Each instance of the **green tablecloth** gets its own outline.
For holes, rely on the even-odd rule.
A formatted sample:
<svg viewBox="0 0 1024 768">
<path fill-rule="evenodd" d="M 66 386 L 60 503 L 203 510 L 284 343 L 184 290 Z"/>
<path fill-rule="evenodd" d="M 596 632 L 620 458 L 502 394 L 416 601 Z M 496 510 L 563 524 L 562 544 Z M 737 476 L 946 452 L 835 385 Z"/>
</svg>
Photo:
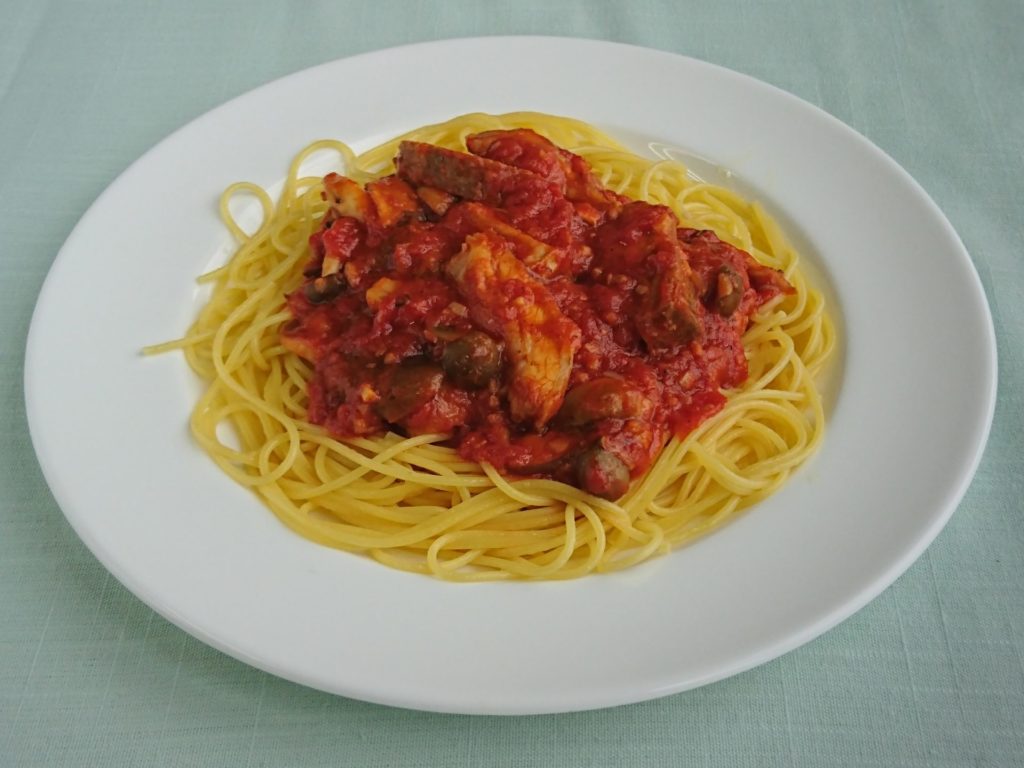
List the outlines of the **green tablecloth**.
<svg viewBox="0 0 1024 768">
<path fill-rule="evenodd" d="M 1024 432 L 1024 216 L 1024 2 L 963 2 L 712 2 L 541 0 L 505 4 L 471 0 L 441 3 L 367 2 L 0 2 L 0 310 L 4 327 L 0 351 L 0 765 L 87 765 L 652 766 L 673 763 L 708 765 L 1003 766 L 1024 762 L 1024 477 L 1020 437 Z M 105 186 L 155 142 L 202 112 L 271 78 L 335 58 L 407 42 L 493 33 L 583 36 L 629 42 L 695 56 L 755 76 L 815 103 L 871 138 L 916 177 L 952 220 L 976 263 L 992 306 L 1000 348 L 1000 394 L 994 429 L 977 477 L 948 527 L 919 561 L 876 601 L 825 636 L 769 664 L 709 687 L 647 703 L 590 713 L 528 718 L 477 718 L 408 712 L 334 697 L 271 677 L 212 650 L 158 617 L 111 578 L 70 530 L 43 481 L 30 445 L 23 404 L 22 363 L 31 310 L 49 265 L 74 224 Z"/>
</svg>

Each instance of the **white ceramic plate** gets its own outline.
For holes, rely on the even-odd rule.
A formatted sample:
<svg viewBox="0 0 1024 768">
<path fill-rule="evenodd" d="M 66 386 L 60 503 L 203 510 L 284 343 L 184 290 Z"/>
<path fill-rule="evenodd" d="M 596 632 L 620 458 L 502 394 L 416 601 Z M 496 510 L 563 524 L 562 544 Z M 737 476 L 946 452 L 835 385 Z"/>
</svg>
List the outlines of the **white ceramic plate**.
<svg viewBox="0 0 1024 768">
<path fill-rule="evenodd" d="M 53 493 L 74 528 L 105 566 L 136 595 L 184 630 L 241 660 L 291 680 L 353 697 L 407 707 L 471 713 L 537 713 L 592 708 L 648 699 L 708 683 L 765 662 L 819 635 L 874 598 L 918 557 L 951 515 L 973 475 L 991 423 L 996 381 L 993 327 L 977 274 L 951 226 L 917 183 L 867 140 L 815 107 L 751 78 L 676 55 L 603 42 L 541 38 L 483 38 L 414 45 L 333 62 L 273 82 L 208 113 L 169 137 L 125 171 L 84 215 L 53 264 L 34 314 L 26 360 L 27 407 L 35 448 Z M 827 284 L 844 340 L 824 448 L 782 491 L 725 529 L 683 550 L 620 574 L 564 583 L 455 585 L 393 571 L 361 557 L 316 546 L 289 532 L 252 496 L 221 474 L 189 439 L 186 422 L 197 388 L 180 355 L 143 360 L 140 347 L 182 333 L 198 308 L 193 278 L 224 252 L 228 239 L 215 214 L 215 200 L 226 185 L 242 178 L 270 186 L 281 180 L 292 154 L 313 138 L 338 137 L 362 149 L 412 127 L 471 111 L 504 112 L 517 108 L 565 114 L 592 121 L 637 146 L 664 143 L 736 172 L 732 183 L 770 205 Z"/>
</svg>

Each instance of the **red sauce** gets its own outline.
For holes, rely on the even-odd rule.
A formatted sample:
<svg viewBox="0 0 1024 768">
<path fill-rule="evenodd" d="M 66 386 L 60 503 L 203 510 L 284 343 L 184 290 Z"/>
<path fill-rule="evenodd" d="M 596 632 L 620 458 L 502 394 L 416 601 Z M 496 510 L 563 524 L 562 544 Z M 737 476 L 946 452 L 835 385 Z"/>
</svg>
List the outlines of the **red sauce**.
<svg viewBox="0 0 1024 768">
<path fill-rule="evenodd" d="M 396 161 L 397 174 L 362 187 L 335 174 L 325 177 L 325 198 L 332 206 L 313 237 L 305 284 L 287 298 L 294 319 L 283 329 L 283 343 L 316 366 L 309 387 L 309 419 L 339 437 L 378 435 L 388 430 L 404 434 L 445 433 L 463 457 L 491 464 L 506 474 L 553 477 L 613 499 L 649 467 L 672 433 L 682 437 L 724 405 L 722 389 L 739 386 L 749 375 L 741 338 L 755 310 L 774 296 L 793 291 L 783 277 L 707 231 L 683 229 L 669 208 L 626 199 L 602 187 L 583 160 L 527 130 L 489 132 L 468 138 L 469 154 L 405 142 Z"/>
</svg>

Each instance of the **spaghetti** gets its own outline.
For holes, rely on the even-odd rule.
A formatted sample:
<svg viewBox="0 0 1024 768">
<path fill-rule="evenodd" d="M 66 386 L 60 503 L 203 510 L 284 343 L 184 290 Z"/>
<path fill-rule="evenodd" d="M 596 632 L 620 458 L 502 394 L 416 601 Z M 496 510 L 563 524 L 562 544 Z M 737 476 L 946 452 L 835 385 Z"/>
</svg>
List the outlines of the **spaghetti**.
<svg viewBox="0 0 1024 768">
<path fill-rule="evenodd" d="M 151 353 L 180 348 L 207 386 L 190 419 L 196 441 L 228 475 L 255 492 L 287 526 L 318 543 L 368 555 L 389 566 L 459 581 L 569 578 L 628 567 L 710 531 L 778 489 L 822 442 L 824 410 L 815 381 L 836 343 L 821 294 L 809 286 L 798 267 L 798 256 L 759 205 L 694 178 L 677 161 L 652 162 L 631 154 L 597 129 L 575 120 L 532 113 L 495 116 L 472 114 L 411 132 L 357 156 L 341 141 L 315 141 L 294 159 L 277 202 L 255 184 L 235 183 L 221 195 L 221 216 L 240 247 L 226 265 L 199 278 L 212 288 L 210 299 L 184 339 L 148 349 Z M 752 255 L 758 263 L 781 271 L 796 291 L 773 299 L 754 316 L 742 339 L 750 376 L 729 394 L 723 409 L 681 439 L 672 437 L 647 472 L 614 502 L 555 480 L 504 476 L 490 465 L 463 459 L 442 434 L 369 436 L 338 439 L 308 420 L 311 365 L 282 344 L 282 329 L 292 318 L 284 298 L 302 284 L 310 241 L 328 210 L 321 177 L 302 176 L 302 168 L 316 152 L 336 151 L 347 176 L 362 185 L 387 174 L 403 139 L 460 150 L 471 133 L 527 127 L 586 159 L 604 186 L 623 196 L 671 207 L 683 228 L 713 231 L 723 241 Z M 228 203 L 243 193 L 257 198 L 263 222 L 248 234 L 232 215 Z"/>
</svg>

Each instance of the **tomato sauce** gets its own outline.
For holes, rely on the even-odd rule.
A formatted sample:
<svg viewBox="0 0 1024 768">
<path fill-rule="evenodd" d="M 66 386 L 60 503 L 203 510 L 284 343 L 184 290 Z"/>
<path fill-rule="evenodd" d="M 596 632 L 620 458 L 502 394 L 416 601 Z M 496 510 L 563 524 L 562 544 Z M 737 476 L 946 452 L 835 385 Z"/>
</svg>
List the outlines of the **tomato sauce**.
<svg viewBox="0 0 1024 768">
<path fill-rule="evenodd" d="M 282 331 L 283 344 L 314 363 L 308 418 L 336 436 L 443 433 L 464 458 L 488 463 L 505 474 L 556 478 L 607 498 L 618 498 L 631 480 L 646 471 L 672 434 L 683 436 L 724 406 L 723 388 L 738 387 L 749 374 L 741 338 L 754 312 L 769 299 L 793 290 L 782 276 L 709 232 L 682 228 L 670 208 L 624 198 L 602 187 L 583 159 L 526 130 L 485 132 L 468 138 L 469 154 L 403 141 L 396 161 L 397 173 L 363 187 L 333 173 L 323 183 L 330 208 L 312 239 L 304 284 L 287 298 L 293 318 Z"/>
</svg>

